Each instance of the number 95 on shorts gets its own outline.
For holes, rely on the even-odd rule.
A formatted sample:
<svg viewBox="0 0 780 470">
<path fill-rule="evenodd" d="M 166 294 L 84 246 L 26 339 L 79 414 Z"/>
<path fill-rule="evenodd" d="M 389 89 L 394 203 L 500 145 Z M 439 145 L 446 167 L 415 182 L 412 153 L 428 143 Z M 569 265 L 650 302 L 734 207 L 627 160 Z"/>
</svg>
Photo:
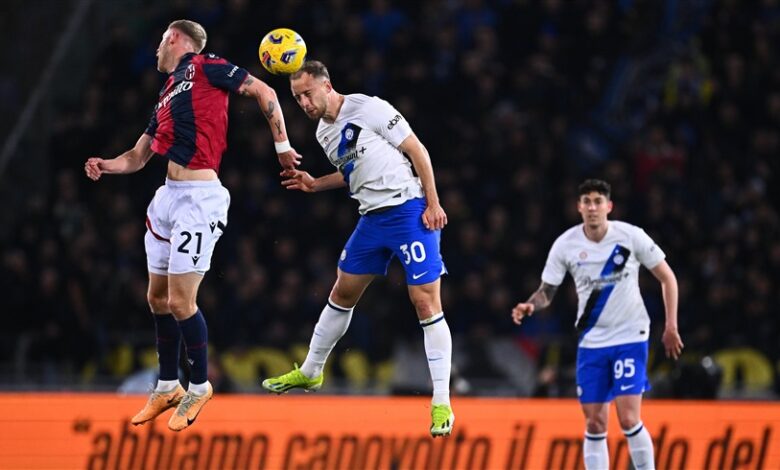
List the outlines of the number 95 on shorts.
<svg viewBox="0 0 780 470">
<path fill-rule="evenodd" d="M 597 348 L 578 348 L 576 377 L 578 397 L 581 403 L 608 403 L 616 396 L 621 395 L 641 394 L 651 388 L 646 375 L 646 368 L 648 353 L 648 341 Z"/>
</svg>

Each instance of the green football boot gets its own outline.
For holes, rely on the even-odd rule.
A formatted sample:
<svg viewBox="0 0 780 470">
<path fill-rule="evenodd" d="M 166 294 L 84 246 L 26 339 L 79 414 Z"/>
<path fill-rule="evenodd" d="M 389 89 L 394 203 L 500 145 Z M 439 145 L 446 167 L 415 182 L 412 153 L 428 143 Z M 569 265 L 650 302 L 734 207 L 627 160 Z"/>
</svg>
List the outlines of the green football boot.
<svg viewBox="0 0 780 470">
<path fill-rule="evenodd" d="M 451 434 L 454 425 L 455 417 L 451 407 L 445 404 L 438 405 L 432 405 L 431 412 L 432 423 L 430 429 L 431 437 L 447 436 Z"/>
<path fill-rule="evenodd" d="M 297 364 L 294 364 L 294 370 L 279 376 L 266 379 L 262 383 L 263 388 L 270 392 L 278 394 L 285 393 L 290 390 L 296 388 L 300 388 L 307 392 L 314 391 L 318 391 L 322 386 L 324 377 L 324 373 L 316 377 L 311 379 L 305 376 L 300 370 Z"/>
</svg>

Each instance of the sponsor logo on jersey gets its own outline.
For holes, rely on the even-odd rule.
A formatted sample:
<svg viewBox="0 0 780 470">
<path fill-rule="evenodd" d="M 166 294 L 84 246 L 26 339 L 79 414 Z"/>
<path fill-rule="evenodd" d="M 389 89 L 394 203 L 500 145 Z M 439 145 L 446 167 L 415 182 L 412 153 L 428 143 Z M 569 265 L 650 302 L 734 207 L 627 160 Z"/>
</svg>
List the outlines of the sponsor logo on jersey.
<svg viewBox="0 0 780 470">
<path fill-rule="evenodd" d="M 357 145 L 362 128 L 351 123 L 347 123 L 341 133 L 341 138 L 337 152 L 337 158 L 332 162 L 343 173 L 346 166 L 351 162 L 364 154 L 366 150 L 365 146 L 358 148 Z"/>
<path fill-rule="evenodd" d="M 233 77 L 235 73 L 239 68 L 238 66 L 234 66 L 231 70 L 227 75 L 227 76 L 232 78 Z"/>
<path fill-rule="evenodd" d="M 178 84 L 168 93 L 162 98 L 158 104 L 158 109 L 166 107 L 174 97 L 183 92 L 186 92 L 191 90 L 193 86 L 193 82 L 189 81 L 183 81 Z"/>
<path fill-rule="evenodd" d="M 387 129 L 390 130 L 401 120 L 404 118 L 399 114 L 398 114 L 395 116 L 388 122 Z"/>
<path fill-rule="evenodd" d="M 587 277 L 585 281 L 588 286 L 596 289 L 600 289 L 606 285 L 613 285 L 629 277 L 631 274 L 620 272 L 622 273 L 617 273 L 598 278 L 593 278 Z"/>
</svg>

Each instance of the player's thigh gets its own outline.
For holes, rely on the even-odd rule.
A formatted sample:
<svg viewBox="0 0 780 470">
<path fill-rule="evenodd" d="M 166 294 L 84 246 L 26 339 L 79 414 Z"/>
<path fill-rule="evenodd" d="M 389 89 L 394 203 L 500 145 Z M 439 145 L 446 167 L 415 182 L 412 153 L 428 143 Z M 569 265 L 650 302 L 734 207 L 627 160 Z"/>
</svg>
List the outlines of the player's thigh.
<svg viewBox="0 0 780 470">
<path fill-rule="evenodd" d="M 168 279 L 168 304 L 174 314 L 180 321 L 185 319 L 194 314 L 197 308 L 196 304 L 197 294 L 203 275 L 196 273 L 184 273 L 182 274 L 169 274 Z"/>
<path fill-rule="evenodd" d="M 330 295 L 330 300 L 340 307 L 351 308 L 355 306 L 365 290 L 375 277 L 373 274 L 353 274 L 345 272 L 337 268 L 337 278 Z"/>
<path fill-rule="evenodd" d="M 441 285 L 441 277 L 427 284 L 413 285 L 408 285 L 410 299 L 415 308 L 419 319 L 424 320 L 442 311 L 441 294 L 440 295 Z"/>
<path fill-rule="evenodd" d="M 608 427 L 609 407 L 608 401 L 603 403 L 582 403 L 581 405 L 586 424 L 586 428 L 588 432 L 596 434 L 606 432 Z"/>
<path fill-rule="evenodd" d="M 637 394 L 632 395 L 621 395 L 615 397 L 615 402 L 618 418 L 622 429 L 627 430 L 636 425 L 641 419 L 641 410 L 642 396 Z"/>
<path fill-rule="evenodd" d="M 170 274 L 198 273 L 203 274 L 209 270 L 214 249 L 227 224 L 227 216 L 230 200 L 229 191 L 220 185 L 202 187 L 193 187 L 182 191 L 173 209 L 171 237 L 171 252 L 168 270 Z"/>
<path fill-rule="evenodd" d="M 342 272 L 354 275 L 385 275 L 393 254 L 384 244 L 382 231 L 364 216 L 360 220 L 344 247 L 338 263 L 338 269 Z"/>
<path fill-rule="evenodd" d="M 147 296 L 148 302 L 153 313 L 158 314 L 170 312 L 168 305 L 168 276 L 149 272 L 149 282 Z"/>
<path fill-rule="evenodd" d="M 577 355 L 577 365 L 576 372 L 577 392 L 580 404 L 601 403 L 608 403 L 613 397 L 612 393 L 613 383 L 611 365 L 611 353 L 610 348 L 578 348 Z"/>
</svg>

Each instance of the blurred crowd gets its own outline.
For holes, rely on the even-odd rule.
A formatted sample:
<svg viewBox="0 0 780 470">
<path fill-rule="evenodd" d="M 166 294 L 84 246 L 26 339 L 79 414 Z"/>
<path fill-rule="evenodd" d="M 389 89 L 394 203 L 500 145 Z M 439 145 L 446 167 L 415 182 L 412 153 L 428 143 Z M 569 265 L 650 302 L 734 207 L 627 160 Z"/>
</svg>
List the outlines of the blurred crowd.
<svg viewBox="0 0 780 470">
<path fill-rule="evenodd" d="M 585 177 L 599 177 L 613 184 L 614 217 L 643 227 L 663 249 L 680 282 L 679 327 L 687 349 L 678 365 L 664 358 L 660 341 L 665 315 L 658 283 L 645 271 L 640 283 L 653 322 L 650 371 L 657 397 L 766 397 L 778 392 L 780 369 L 780 232 L 777 155 L 780 148 L 780 5 L 776 0 L 660 2 L 650 0 L 594 1 L 574 0 L 284 1 L 270 10 L 266 2 L 212 0 L 147 2 L 107 30 L 77 106 L 58 108 L 49 143 L 51 175 L 46 194 L 32 194 L 18 213 L 11 239 L 2 240 L 0 281 L 6 306 L 0 353 L 3 384 L 26 383 L 46 387 L 115 385 L 134 373 L 148 373 L 155 365 L 153 325 L 145 297 L 147 278 L 143 243 L 145 208 L 165 176 L 165 162 L 154 159 L 139 173 L 87 181 L 82 164 L 89 155 L 112 157 L 131 147 L 146 127 L 164 77 L 155 70 L 155 49 L 168 22 L 183 17 L 201 22 L 210 34 L 206 49 L 250 70 L 278 90 L 292 144 L 304 157 L 302 168 L 317 176 L 332 171 L 314 138 L 315 125 L 294 105 L 286 78 L 267 75 L 259 66 L 255 49 L 265 31 L 282 26 L 296 29 L 307 42 L 310 57 L 327 63 L 337 91 L 381 96 L 399 108 L 430 152 L 442 202 L 450 220 L 442 236 L 442 251 L 450 274 L 443 279 L 444 310 L 455 339 L 456 390 L 461 393 L 573 397 L 576 296 L 568 279 L 551 306 L 517 327 L 510 322 L 510 308 L 538 287 L 547 251 L 559 233 L 577 223 L 576 186 Z M 315 195 L 284 191 L 266 122 L 252 99 L 231 97 L 230 130 L 219 178 L 233 195 L 228 224 L 198 298 L 209 325 L 214 379 L 226 390 L 256 390 L 260 376 L 286 370 L 305 353 L 309 336 L 333 284 L 338 256 L 358 218 L 356 203 L 342 189 Z M 341 391 L 421 393 L 427 385 L 420 332 L 399 265 L 395 264 L 386 278 L 375 281 L 357 307 L 350 330 L 336 348 L 329 375 Z"/>
</svg>

